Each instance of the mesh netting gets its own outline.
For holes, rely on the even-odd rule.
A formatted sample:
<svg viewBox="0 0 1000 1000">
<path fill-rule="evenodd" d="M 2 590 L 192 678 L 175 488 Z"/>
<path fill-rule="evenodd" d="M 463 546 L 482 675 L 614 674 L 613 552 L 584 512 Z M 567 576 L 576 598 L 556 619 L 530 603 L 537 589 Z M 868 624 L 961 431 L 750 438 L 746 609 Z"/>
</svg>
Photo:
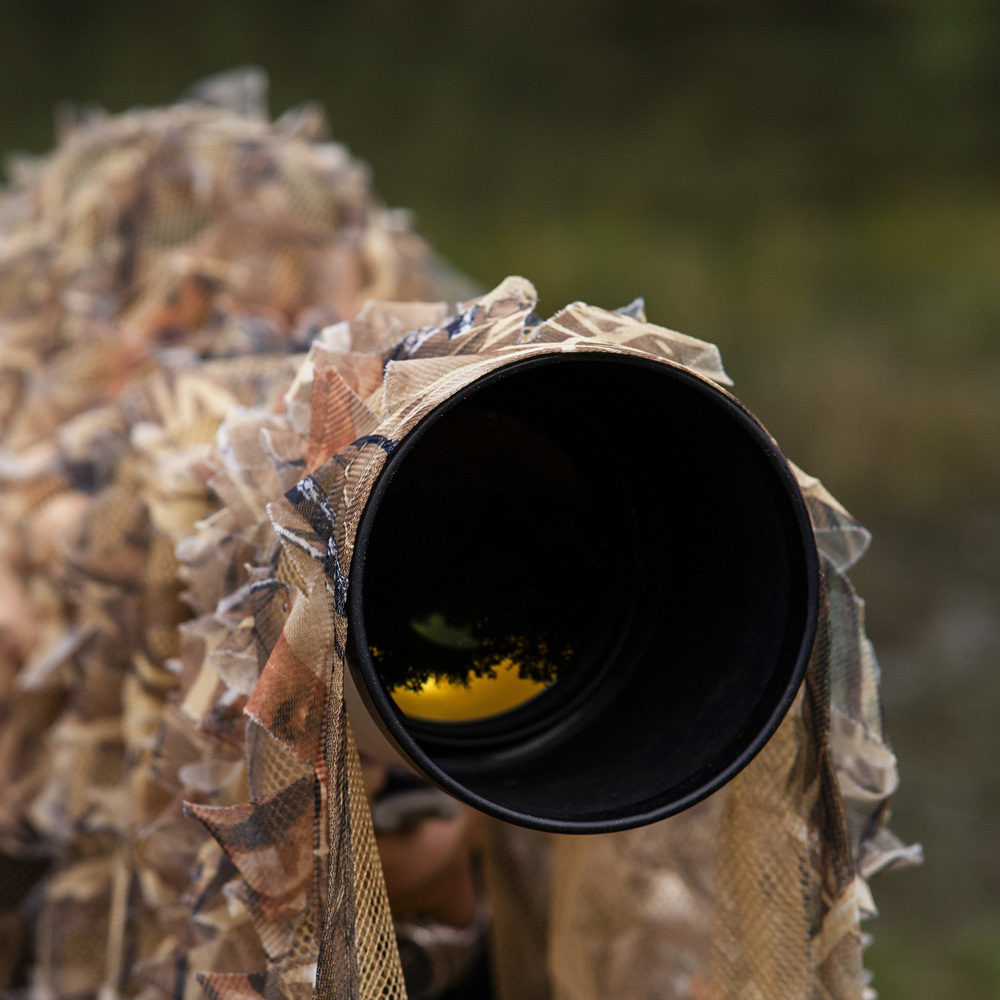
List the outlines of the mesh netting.
<svg viewBox="0 0 1000 1000">
<path fill-rule="evenodd" d="M 323 137 L 315 114 L 291 115 L 272 125 L 258 108 L 242 114 L 218 106 L 216 85 L 209 103 L 80 121 L 53 156 L 26 169 L 0 202 L 0 610 L 0 848 L 5 858 L 34 866 L 15 908 L 0 906 L 0 974 L 41 998 L 222 998 L 402 1000 L 405 992 L 378 850 L 343 698 L 346 582 L 360 513 L 391 449 L 432 409 L 485 373 L 520 358 L 599 350 L 656 359 L 728 385 L 715 347 L 647 323 L 637 307 L 617 314 L 576 303 L 542 323 L 530 283 L 516 278 L 453 311 L 441 303 L 363 304 L 367 299 L 444 297 L 457 283 L 432 264 L 425 245 L 372 199 L 365 168 Z M 877 667 L 847 573 L 868 538 L 815 480 L 797 472 L 824 560 L 824 621 L 803 690 L 769 745 L 735 781 L 688 813 L 637 831 L 586 838 L 550 837 L 490 824 L 484 861 L 492 907 L 496 989 L 501 997 L 859 997 L 864 989 L 859 918 L 872 910 L 866 878 L 916 857 L 885 830 L 886 801 L 896 784 L 895 762 L 882 734 Z"/>
<path fill-rule="evenodd" d="M 405 989 L 398 957 L 396 939 L 372 825 L 371 811 L 366 798 L 357 749 L 352 738 L 349 744 L 348 774 L 351 803 L 350 817 L 352 854 L 355 873 L 355 936 L 358 943 L 360 996 L 374 1000 L 394 1000 L 405 996 Z"/>
<path fill-rule="evenodd" d="M 867 545 L 867 536 L 813 478 L 797 473 L 815 529 L 823 564 L 821 624 L 804 684 L 782 725 L 752 764 L 715 796 L 685 814 L 640 830 L 589 838 L 541 837 L 493 825 L 488 852 L 498 990 L 503 997 L 860 997 L 866 989 L 859 920 L 873 912 L 865 878 L 874 871 L 915 860 L 918 851 L 904 848 L 884 830 L 885 802 L 895 779 L 894 761 L 882 735 L 875 662 L 861 625 L 860 607 L 844 574 Z M 543 324 L 534 317 L 534 290 L 520 278 L 511 280 L 442 321 L 426 323 L 400 341 L 381 311 L 366 310 L 351 324 L 352 336 L 381 347 L 386 379 L 364 399 L 381 421 L 303 479 L 271 508 L 274 523 L 295 562 L 322 564 L 331 602 L 342 600 L 358 517 L 390 450 L 432 409 L 490 370 L 518 359 L 559 352 L 600 351 L 657 357 L 721 384 L 727 381 L 714 348 L 631 317 L 575 304 Z M 358 363 L 324 360 L 362 396 Z M 358 426 L 329 440 L 350 439 Z M 342 644 L 334 665 L 344 669 Z M 337 381 L 313 379 L 316 387 Z"/>
</svg>

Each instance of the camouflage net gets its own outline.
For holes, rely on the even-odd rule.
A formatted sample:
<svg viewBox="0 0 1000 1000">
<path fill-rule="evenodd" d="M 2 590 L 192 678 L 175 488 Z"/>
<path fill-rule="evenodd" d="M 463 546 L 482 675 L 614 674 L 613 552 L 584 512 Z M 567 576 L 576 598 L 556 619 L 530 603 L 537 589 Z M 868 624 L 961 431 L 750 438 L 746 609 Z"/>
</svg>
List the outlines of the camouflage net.
<svg viewBox="0 0 1000 1000">
<path fill-rule="evenodd" d="M 358 517 L 389 452 L 433 407 L 495 367 L 547 352 L 610 351 L 650 356 L 728 385 L 715 347 L 647 323 L 639 306 L 615 314 L 577 303 L 541 322 L 531 284 L 517 277 L 455 309 L 441 303 L 378 303 L 376 299 L 454 298 L 457 285 L 399 218 L 374 204 L 362 166 L 322 140 L 314 111 L 275 122 L 201 102 L 96 120 L 77 125 L 54 156 L 30 169 L 0 203 L 0 479 L 0 879 L 0 975 L 33 997 L 179 998 L 401 998 L 406 996 L 362 772 L 343 704 L 346 584 Z M 729 785 L 687 813 L 639 830 L 603 836 L 555 838 L 490 822 L 484 851 L 500 997 L 858 998 L 865 990 L 859 921 L 873 910 L 866 879 L 917 857 L 884 828 L 897 770 L 881 726 L 877 667 L 847 575 L 869 538 L 816 481 L 798 472 L 823 560 L 824 615 L 805 684 L 782 726 L 755 761 Z"/>
<path fill-rule="evenodd" d="M 301 478 L 305 459 L 286 421 L 264 436 L 258 419 L 280 403 L 318 331 L 355 312 L 370 297 L 436 298 L 469 287 L 441 266 L 400 214 L 377 205 L 365 166 L 324 138 L 325 124 L 313 108 L 292 112 L 273 124 L 246 98 L 260 78 L 251 73 L 213 82 L 183 105 L 110 117 L 94 112 L 71 124 L 53 156 L 16 165 L 14 182 L 0 199 L 0 890 L 0 986 L 28 982 L 32 996 L 200 995 L 192 973 L 204 970 L 208 992 L 312 993 L 327 845 L 314 814 L 322 807 L 322 764 L 304 735 L 295 755 L 243 712 L 291 605 L 289 583 L 257 586 L 245 567 L 267 559 L 265 504 Z M 238 828 L 242 849 L 226 854 L 211 835 Z M 359 817 L 356 836 L 359 857 L 376 854 Z M 205 517 L 199 542 L 177 547 Z"/>
<path fill-rule="evenodd" d="M 821 553 L 824 604 L 806 682 L 779 730 L 752 764 L 720 792 L 685 814 L 638 830 L 588 838 L 545 836 L 492 823 L 487 854 L 494 919 L 496 973 L 501 997 L 861 997 L 865 991 L 860 920 L 874 911 L 866 880 L 878 871 L 917 860 L 918 850 L 904 847 L 885 828 L 888 798 L 896 784 L 896 768 L 882 729 L 876 661 L 863 630 L 862 607 L 844 574 L 865 550 L 870 538 L 816 480 L 796 469 Z M 333 619 L 333 676 L 343 673 L 346 580 L 358 519 L 388 454 L 433 408 L 496 367 L 541 354 L 594 351 L 651 356 L 723 385 L 729 383 L 713 346 L 646 323 L 638 308 L 619 314 L 575 303 L 543 323 L 535 314 L 535 292 L 525 280 L 513 278 L 449 316 L 436 316 L 432 306 L 397 314 L 391 306 L 366 308 L 350 325 L 351 343 L 383 345 L 369 369 L 357 354 L 332 355 L 313 366 L 313 428 L 320 414 L 342 414 L 347 426 L 311 451 L 311 465 L 333 455 L 270 507 L 270 516 L 290 560 L 324 568 L 322 605 Z M 419 327 L 398 341 L 398 330 L 419 323 Z"/>
</svg>

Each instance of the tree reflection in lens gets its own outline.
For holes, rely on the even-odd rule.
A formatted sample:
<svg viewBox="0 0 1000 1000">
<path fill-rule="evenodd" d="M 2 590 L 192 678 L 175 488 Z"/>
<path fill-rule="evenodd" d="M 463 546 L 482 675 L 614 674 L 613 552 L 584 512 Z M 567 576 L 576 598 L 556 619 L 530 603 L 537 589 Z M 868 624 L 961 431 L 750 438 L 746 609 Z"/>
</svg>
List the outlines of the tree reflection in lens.
<svg viewBox="0 0 1000 1000">
<path fill-rule="evenodd" d="M 470 721 L 494 715 L 523 705 L 551 686 L 568 667 L 574 655 L 570 643 L 553 643 L 551 637 L 499 636 L 491 634 L 489 619 L 484 619 L 470 626 L 454 626 L 441 612 L 434 612 L 422 619 L 409 619 L 410 630 L 426 643 L 425 658 L 395 655 L 390 650 L 372 647 L 371 651 L 382 681 L 399 708 L 411 717 L 428 721 Z M 437 657 L 433 655 L 431 647 L 437 647 Z"/>
</svg>

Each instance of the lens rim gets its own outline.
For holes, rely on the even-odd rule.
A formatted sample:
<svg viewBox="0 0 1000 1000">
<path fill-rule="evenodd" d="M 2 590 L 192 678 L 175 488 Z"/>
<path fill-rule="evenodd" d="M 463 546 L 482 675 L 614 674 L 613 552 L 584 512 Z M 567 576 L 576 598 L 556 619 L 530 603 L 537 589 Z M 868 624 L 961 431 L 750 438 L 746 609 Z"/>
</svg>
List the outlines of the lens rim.
<svg viewBox="0 0 1000 1000">
<path fill-rule="evenodd" d="M 669 817 L 697 803 L 730 781 L 759 753 L 785 716 L 803 680 L 816 635 L 819 612 L 819 562 L 811 520 L 793 471 L 772 438 L 752 413 L 724 389 L 670 360 L 620 352 L 613 348 L 592 348 L 576 352 L 555 351 L 513 361 L 477 378 L 430 411 L 411 430 L 389 456 L 370 493 L 358 525 L 351 562 L 347 600 L 348 628 L 346 658 L 358 691 L 373 720 L 401 755 L 439 787 L 479 810 L 504 821 L 531 828 L 558 833 L 595 833 L 629 829 Z M 763 726 L 732 761 L 692 790 L 651 810 L 592 820 L 565 820 L 516 810 L 487 799 L 442 768 L 409 731 L 412 727 L 427 738 L 442 725 L 407 719 L 382 684 L 368 646 L 364 609 L 364 574 L 366 553 L 382 500 L 398 470 L 419 441 L 440 419 L 485 389 L 535 368 L 595 361 L 641 368 L 678 380 L 727 412 L 752 438 L 784 488 L 795 521 L 787 534 L 799 540 L 806 587 L 801 635 L 787 683 Z M 520 753 L 534 750 L 591 719 L 600 705 L 587 703 L 579 696 L 594 686 L 587 682 L 570 699 L 574 711 L 566 710 L 533 743 L 526 730 L 518 729 Z M 512 718 L 528 711 L 557 686 L 522 705 L 483 720 L 446 724 L 456 746 L 475 728 L 492 719 Z"/>
</svg>

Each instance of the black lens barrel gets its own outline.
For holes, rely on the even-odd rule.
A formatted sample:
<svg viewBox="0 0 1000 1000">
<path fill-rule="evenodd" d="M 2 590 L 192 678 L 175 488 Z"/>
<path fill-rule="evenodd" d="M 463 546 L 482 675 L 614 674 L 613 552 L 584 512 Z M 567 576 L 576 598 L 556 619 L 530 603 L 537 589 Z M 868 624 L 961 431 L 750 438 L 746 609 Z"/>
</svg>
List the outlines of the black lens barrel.
<svg viewBox="0 0 1000 1000">
<path fill-rule="evenodd" d="M 422 420 L 389 458 L 363 512 L 355 544 L 349 591 L 349 662 L 357 687 L 378 724 L 401 753 L 436 783 L 483 811 L 518 824 L 559 832 L 601 832 L 640 825 L 678 812 L 721 786 L 751 760 L 782 719 L 803 677 L 816 627 L 818 575 L 813 532 L 793 473 L 764 429 L 733 397 L 680 367 L 633 355 L 591 351 L 544 355 L 500 368 L 461 391 Z M 510 648 L 549 678 L 550 686 L 518 708 L 464 722 L 430 722 L 402 713 L 391 694 L 410 670 L 412 685 L 438 671 L 452 677 L 491 666 L 482 653 Z M 428 646 L 414 621 L 450 622 L 441 647 Z"/>
</svg>

